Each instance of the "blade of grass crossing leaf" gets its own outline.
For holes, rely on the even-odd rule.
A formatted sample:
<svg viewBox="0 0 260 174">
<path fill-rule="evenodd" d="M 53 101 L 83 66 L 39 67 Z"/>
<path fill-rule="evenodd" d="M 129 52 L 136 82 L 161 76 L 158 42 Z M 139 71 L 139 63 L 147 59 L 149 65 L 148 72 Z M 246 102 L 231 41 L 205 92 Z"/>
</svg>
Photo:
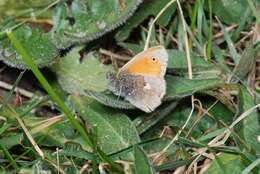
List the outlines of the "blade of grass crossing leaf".
<svg viewBox="0 0 260 174">
<path fill-rule="evenodd" d="M 207 145 L 203 143 L 192 141 L 186 138 L 180 136 L 178 140 L 175 142 L 177 142 L 184 145 L 188 145 L 188 146 L 201 148 L 202 147 L 206 147 Z"/>
<path fill-rule="evenodd" d="M 58 155 L 62 155 L 70 157 L 77 157 L 79 159 L 89 160 L 93 160 L 94 162 L 95 154 L 93 153 L 91 153 L 83 150 L 79 144 L 70 143 L 66 143 L 68 144 L 65 144 L 62 151 L 58 153 L 60 154 Z M 93 166 L 94 168 L 94 163 Z"/>
<path fill-rule="evenodd" d="M 24 157 L 25 155 L 33 151 L 33 148 L 32 147 L 28 147 L 27 150 L 15 158 L 15 161 L 17 161 Z M 41 143 L 45 138 L 46 135 L 41 136 L 39 139 L 37 139 L 38 144 L 42 144 Z M 45 133 L 48 134 L 50 130 L 49 130 Z M 6 166 L 8 167 L 6 168 L 8 168 L 10 164 Z M 85 152 L 85 153 L 89 153 L 90 154 L 89 152 Z"/>
<path fill-rule="evenodd" d="M 102 150 L 97 147 L 97 152 L 99 156 L 99 158 L 103 161 L 108 163 L 111 164 L 111 170 L 110 167 L 108 169 L 111 174 L 113 174 L 115 172 L 121 174 L 123 174 L 123 171 L 120 166 L 113 162 Z"/>
<path fill-rule="evenodd" d="M 132 145 L 128 147 L 118 151 L 119 152 L 112 153 L 114 154 L 109 154 L 109 157 L 114 158 L 120 157 L 122 154 L 126 154 L 133 151 L 132 148 L 133 150 L 133 145 Z M 149 144 L 149 143 L 153 143 L 155 141 L 159 140 L 159 138 L 152 138 L 154 139 L 149 139 L 142 142 L 135 144 L 138 145 L 143 146 Z"/>
<path fill-rule="evenodd" d="M 153 174 L 154 172 L 154 170 L 149 161 L 148 158 L 143 150 L 137 145 L 136 144 L 133 148 L 135 160 L 134 164 L 135 166 L 135 173 L 138 174 Z"/>
<path fill-rule="evenodd" d="M 0 141 L 0 147 L 3 151 L 7 158 L 10 162 L 10 164 L 15 168 L 13 169 L 18 170 L 19 168 L 16 162 L 12 157 L 8 150 L 7 150 L 5 146 L 4 147 Z"/>
<path fill-rule="evenodd" d="M 97 147 L 98 147 L 97 130 L 98 132 L 97 127 L 98 126 L 93 126 L 92 141 L 94 146 Z M 97 168 L 98 160 L 96 155 L 94 153 L 92 162 L 93 166 L 92 164 L 92 170 L 93 174 L 97 174 Z"/>
<path fill-rule="evenodd" d="M 7 34 L 10 40 L 16 49 L 21 55 L 25 63 L 28 65 L 43 87 L 47 92 L 50 96 L 57 104 L 67 117 L 72 124 L 79 132 L 88 145 L 94 149 L 95 149 L 88 134 L 80 124 L 74 117 L 73 115 L 65 104 L 58 95 L 57 95 L 48 82 L 38 68 L 33 62 L 31 57 L 23 47 L 16 37 L 12 32 L 13 31 L 7 31 Z M 106 160 L 103 162 L 108 162 L 114 168 L 121 171 L 121 167 L 120 167 L 113 162 L 100 150 L 97 151 L 102 160 Z"/>
<path fill-rule="evenodd" d="M 243 125 L 243 129 L 241 130 L 243 133 L 245 141 L 250 145 L 252 149 L 254 149 L 258 154 L 260 151 L 260 147 L 257 138 L 259 135 L 259 121 L 258 123 L 259 117 L 258 112 L 253 110 L 247 114 L 250 114 L 242 121 Z M 239 99 L 241 103 L 243 111 L 245 113 L 252 108 L 257 107 L 255 108 L 259 107 L 260 104 L 256 105 L 255 104 L 253 96 L 252 97 L 249 91 L 248 91 L 246 87 L 241 87 L 240 92 Z"/>
<path fill-rule="evenodd" d="M 200 138 L 196 140 L 201 141 L 203 141 L 210 140 L 210 139 L 215 137 L 220 134 L 224 132 L 226 130 L 223 128 L 219 128 L 221 129 L 217 129 L 205 135 L 200 137 Z"/>
<path fill-rule="evenodd" d="M 248 44 L 244 50 L 238 63 L 235 67 L 230 77 L 229 76 L 230 80 L 228 81 L 235 83 L 239 81 L 240 80 L 244 80 L 244 79 L 253 67 L 255 63 L 256 60 L 255 60 L 257 56 L 256 55 L 257 51 L 258 53 L 260 49 L 260 44 L 258 44 L 254 46 L 253 43 L 254 42 L 248 42 Z"/>
<path fill-rule="evenodd" d="M 45 157 L 43 152 L 39 147 L 35 140 L 34 139 L 25 125 L 23 121 L 20 117 L 19 113 L 17 113 L 17 112 L 14 108 L 7 104 L 6 105 L 6 109 L 7 109 L 9 113 L 8 115 L 11 117 L 15 118 L 25 134 L 34 149 L 43 160 L 44 158 Z M 3 101 L 1 100 L 0 100 L 1 103 Z"/>
<path fill-rule="evenodd" d="M 39 98 L 39 100 L 38 100 L 27 108 L 21 113 L 20 112 L 20 117 L 22 117 L 26 115 L 34 109 L 38 107 L 38 106 L 44 102 L 46 102 L 50 99 L 49 98 L 48 96 L 44 97 Z"/>
<path fill-rule="evenodd" d="M 224 37 L 227 43 L 229 50 L 229 51 L 231 55 L 233 60 L 234 60 L 235 64 L 238 64 L 239 60 L 239 56 L 235 48 L 233 41 L 232 41 L 230 36 L 229 34 L 224 27 L 220 20 L 216 17 L 217 20 L 220 26 L 223 33 L 224 33 Z"/>
<path fill-rule="evenodd" d="M 25 72 L 25 70 L 21 72 L 17 78 L 14 84 L 13 85 L 13 86 L 8 95 L 9 96 L 6 96 L 4 100 L 8 103 L 11 97 L 14 92 L 16 87 L 17 87 Z"/>
<path fill-rule="evenodd" d="M 101 104 L 97 102 L 89 97 L 81 97 L 77 95 L 71 95 L 68 100 L 68 104 L 69 102 L 80 114 L 82 119 L 91 125 L 97 125 L 91 127 L 97 127 L 98 129 L 96 136 L 100 149 L 107 153 L 112 153 L 124 148 L 127 148 L 129 145 L 138 143 L 140 140 L 138 133 L 134 125 L 128 117 L 123 113 L 108 107 L 105 107 Z M 119 159 L 125 159 L 129 160 L 133 159 L 133 154 L 129 153 L 127 156 L 123 156 Z"/>
<path fill-rule="evenodd" d="M 5 132 L 8 128 L 12 126 L 12 124 L 6 123 L 5 124 L 4 123 L 0 129 L 0 135 Z"/>
<path fill-rule="evenodd" d="M 248 7 L 244 14 L 242 14 L 243 16 L 242 15 L 241 20 L 239 24 L 237 29 L 235 31 L 232 36 L 232 40 L 234 41 L 238 41 L 236 40 L 239 39 L 241 32 L 248 26 L 245 24 L 250 23 L 251 23 L 252 19 L 253 19 L 251 15 L 251 11 L 249 7 Z"/>
<path fill-rule="evenodd" d="M 147 116 L 142 115 L 142 116 L 136 118 L 134 121 L 136 124 L 137 129 L 139 134 L 140 135 L 147 131 L 148 130 L 153 126 L 154 126 L 160 121 L 164 118 L 174 109 L 175 109 L 178 103 L 177 101 L 171 103 L 166 106 L 162 107 L 156 111 L 149 114 L 149 116 L 145 115 Z"/>
<path fill-rule="evenodd" d="M 128 102 L 127 102 L 123 100 L 119 100 L 118 97 L 116 97 L 110 94 L 110 95 L 105 93 L 92 91 L 86 90 L 84 91 L 86 95 L 90 97 L 107 106 L 115 108 L 124 109 L 135 109 L 135 107 Z"/>
<path fill-rule="evenodd" d="M 179 20 L 178 27 L 178 50 L 180 51 L 184 51 L 184 38 L 183 40 L 184 36 L 184 31 L 183 26 L 181 22 L 183 21 L 181 21 L 181 17 L 179 14 L 178 20 L 179 18 L 178 22 Z"/>
<path fill-rule="evenodd" d="M 236 138 L 237 144 L 238 144 L 245 149 L 248 149 L 246 150 L 250 151 L 250 145 L 245 142 L 242 137 L 239 136 L 241 135 L 239 135 L 234 131 L 231 129 L 229 129 L 227 124 L 221 120 L 217 121 L 221 123 L 219 124 L 221 124 L 226 127 L 226 128 L 230 130 L 231 134 L 234 138 L 235 140 Z"/>
<path fill-rule="evenodd" d="M 240 151 L 239 152 L 241 158 L 241 162 L 242 160 L 244 165 L 245 163 L 245 166 L 248 166 L 246 167 L 242 170 L 246 170 L 247 167 L 251 169 L 250 170 L 252 171 L 252 173 L 260 174 L 256 172 L 259 171 L 260 173 L 260 165 L 256 165 L 252 163 L 256 163 L 260 164 L 256 161 L 258 160 L 257 155 L 256 157 L 253 153 L 252 155 L 252 152 L 248 152 L 244 150 Z"/>
<path fill-rule="evenodd" d="M 199 0 L 196 0 L 195 4 L 193 8 L 192 16 L 191 17 L 191 31 L 194 33 L 196 22 L 197 17 L 198 13 L 198 8 Z M 189 46 L 192 47 L 192 41 L 190 38 L 189 42 Z"/>
<path fill-rule="evenodd" d="M 225 58 L 224 54 L 221 49 L 217 46 L 214 46 L 212 50 L 214 55 L 214 56 L 221 67 L 224 71 L 229 73 L 230 71 L 230 70 L 226 63 L 225 62 Z"/>
<path fill-rule="evenodd" d="M 97 168 L 98 162 L 97 157 L 95 154 L 92 161 L 92 172 L 93 174 L 97 174 Z"/>
<path fill-rule="evenodd" d="M 194 159 L 196 159 L 197 156 L 194 157 L 188 160 L 180 160 L 172 162 L 168 162 L 155 167 L 156 172 L 159 172 L 167 170 L 172 170 L 182 166 L 188 165 L 192 163 Z M 200 157 L 198 160 L 198 162 L 204 159 L 206 157 Z"/>
<path fill-rule="evenodd" d="M 88 145 L 92 147 L 93 147 L 89 137 L 85 131 L 82 127 L 74 117 L 72 113 L 70 111 L 65 104 L 55 92 L 49 84 L 48 82 L 40 71 L 37 67 L 32 60 L 33 60 L 17 39 L 15 35 L 10 31 L 7 31 L 7 34 L 10 40 L 18 52 L 21 54 L 24 61 L 30 68 L 41 84 L 48 93 L 50 96 L 57 104 L 65 114 L 68 118 L 69 120 L 75 127 L 80 133 L 85 140 Z"/>
<path fill-rule="evenodd" d="M 207 12 L 203 11 L 203 17 L 202 15 L 203 20 L 202 25 L 202 30 L 204 38 L 203 37 L 204 41 L 203 39 L 204 43 L 206 41 L 208 36 L 209 30 L 208 18 L 205 13 Z M 205 3 L 204 4 L 205 6 Z"/>
<path fill-rule="evenodd" d="M 196 19 L 198 14 L 199 0 L 196 0 L 193 10 L 193 12 L 191 20 L 191 30 L 194 31 L 196 23 Z"/>
<path fill-rule="evenodd" d="M 12 88 L 3 99 L 3 104 L 2 102 L 3 105 L 2 104 L 0 108 L 1 110 L 2 106 L 6 105 L 8 103 L 9 103 L 13 93 L 14 93 L 15 90 L 18 85 L 18 84 L 23 76 L 23 75 L 25 71 L 22 71 L 17 78 L 15 82 L 12 87 Z"/>
<path fill-rule="evenodd" d="M 203 55 L 204 51 L 203 45 L 198 41 L 194 35 L 191 30 L 188 26 L 186 22 L 185 24 L 187 27 L 186 28 L 190 38 L 191 41 L 192 39 L 192 41 L 196 47 L 197 50 L 198 48 L 199 54 Z"/>
<path fill-rule="evenodd" d="M 211 59 L 212 47 L 212 43 L 213 31 L 213 27 L 212 12 L 212 0 L 210 0 L 208 1 L 209 11 L 209 29 L 208 38 L 207 53 L 207 59 L 211 60 L 209 59 Z"/>
<path fill-rule="evenodd" d="M 203 15 L 203 6 L 204 2 L 203 4 L 202 0 L 198 0 L 199 4 L 198 3 L 198 8 L 197 23 L 197 27 L 198 37 L 197 37 L 200 44 L 201 46 L 203 42 L 202 41 L 202 37 L 203 39 L 202 35 L 202 31 Z"/>
<path fill-rule="evenodd" d="M 195 37 L 192 30 L 186 22 L 187 21 L 182 21 L 185 23 L 185 27 L 190 38 L 189 40 L 192 40 L 192 42 L 189 41 L 189 43 L 192 43 L 193 42 L 196 48 L 197 50 L 198 48 L 199 54 L 203 55 L 204 54 L 204 50 L 203 45 L 201 40 L 200 42 L 200 39 L 201 37 Z M 180 21 L 177 17 L 176 20 L 177 18 L 176 22 L 177 24 L 173 25 L 175 26 L 177 25 L 179 21 Z M 198 24 L 198 19 L 199 11 L 200 9 L 198 8 L 197 22 Z M 177 33 L 179 28 L 180 27 L 177 27 Z M 198 35 L 197 33 L 199 32 L 194 33 L 196 34 L 196 36 Z M 198 0 L 199 2 L 201 1 L 199 0 Z"/>
<path fill-rule="evenodd" d="M 257 159 L 242 171 L 241 174 L 247 174 L 251 172 L 256 166 L 260 164 L 260 158 Z"/>
<path fill-rule="evenodd" d="M 172 36 L 175 34 L 176 30 L 176 28 L 177 18 L 173 19 L 173 20 L 170 25 L 169 29 L 165 38 L 165 47 L 167 47 L 171 44 L 172 40 Z"/>
<path fill-rule="evenodd" d="M 176 0 L 170 0 L 159 12 L 156 16 L 155 18 L 151 23 L 149 27 L 148 33 L 147 34 L 147 38 L 145 42 L 144 49 L 145 50 L 147 50 L 149 46 L 151 36 L 152 32 L 152 30 L 156 21 L 157 21 L 159 17 L 161 17 L 162 14 L 174 3 L 175 3 Z"/>
</svg>

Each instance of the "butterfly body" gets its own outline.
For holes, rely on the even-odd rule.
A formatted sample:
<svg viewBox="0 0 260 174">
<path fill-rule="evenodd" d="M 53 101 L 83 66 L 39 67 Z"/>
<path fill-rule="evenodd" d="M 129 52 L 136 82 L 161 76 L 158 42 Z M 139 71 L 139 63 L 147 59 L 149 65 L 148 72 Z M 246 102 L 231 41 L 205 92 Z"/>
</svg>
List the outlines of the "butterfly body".
<svg viewBox="0 0 260 174">
<path fill-rule="evenodd" d="M 132 104 L 138 108 L 146 112 L 150 112 L 152 111 L 161 104 L 161 100 L 166 92 L 166 83 L 164 79 L 164 75 L 165 75 L 168 57 L 167 51 L 161 46 L 156 46 L 158 47 L 153 47 L 147 50 L 142 52 L 137 55 L 124 66 L 119 70 L 118 74 L 109 74 L 108 77 L 110 83 L 109 88 L 115 95 L 122 96 Z"/>
</svg>

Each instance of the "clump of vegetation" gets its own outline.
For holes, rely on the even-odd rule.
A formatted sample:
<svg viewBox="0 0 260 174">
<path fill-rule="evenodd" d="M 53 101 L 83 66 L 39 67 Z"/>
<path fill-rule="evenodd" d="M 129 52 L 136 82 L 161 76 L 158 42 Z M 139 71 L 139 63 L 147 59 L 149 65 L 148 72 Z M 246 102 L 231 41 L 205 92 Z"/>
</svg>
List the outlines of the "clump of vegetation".
<svg viewBox="0 0 260 174">
<path fill-rule="evenodd" d="M 0 4 L 0 57 L 1 63 L 0 82 L 0 173 L 58 173 L 77 174 L 90 173 L 97 174 L 111 173 L 162 174 L 173 173 L 260 174 L 260 133 L 259 128 L 260 86 L 260 3 L 256 0 L 126 0 L 114 0 L 109 2 L 102 0 L 47 0 L 27 1 L 3 0 Z M 167 91 L 160 106 L 151 113 L 142 112 L 124 99 L 114 95 L 108 88 L 107 73 L 115 72 L 134 56 L 148 46 L 161 45 L 166 48 L 169 56 L 166 75 Z"/>
</svg>

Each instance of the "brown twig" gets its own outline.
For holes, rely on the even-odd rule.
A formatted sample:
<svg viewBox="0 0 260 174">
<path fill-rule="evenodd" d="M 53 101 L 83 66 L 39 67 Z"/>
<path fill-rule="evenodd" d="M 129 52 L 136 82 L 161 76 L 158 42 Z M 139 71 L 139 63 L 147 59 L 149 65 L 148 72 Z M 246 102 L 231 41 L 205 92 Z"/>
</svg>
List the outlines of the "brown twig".
<svg viewBox="0 0 260 174">
<path fill-rule="evenodd" d="M 128 61 L 132 58 L 130 57 L 124 56 L 117 54 L 114 53 L 110 51 L 100 48 L 99 51 L 101 54 L 112 57 L 119 60 L 126 61 Z"/>
<path fill-rule="evenodd" d="M 17 87 L 15 88 L 15 92 L 19 92 L 19 94 L 23 95 L 23 96 L 28 98 L 32 98 L 34 95 L 33 93 L 27 90 Z M 2 88 L 6 90 L 10 90 L 14 87 L 12 85 L 2 81 L 0 81 L 0 88 Z"/>
<path fill-rule="evenodd" d="M 214 40 L 220 38 L 224 36 L 224 34 L 221 30 L 221 32 L 216 33 L 213 37 Z M 229 32 L 235 29 L 238 25 L 236 24 L 229 26 L 224 29 L 228 32 Z"/>
</svg>

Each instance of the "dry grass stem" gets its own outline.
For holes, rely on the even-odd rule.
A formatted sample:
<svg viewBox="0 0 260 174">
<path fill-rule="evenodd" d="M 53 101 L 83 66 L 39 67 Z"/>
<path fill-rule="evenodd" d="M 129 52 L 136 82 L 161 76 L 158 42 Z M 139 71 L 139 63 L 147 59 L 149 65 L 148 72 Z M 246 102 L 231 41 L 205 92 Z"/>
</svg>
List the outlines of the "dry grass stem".
<svg viewBox="0 0 260 174">
<path fill-rule="evenodd" d="M 25 97 L 30 98 L 31 98 L 35 95 L 33 93 L 27 90 L 17 87 L 15 88 L 15 92 L 20 92 L 18 93 Z M 12 85 L 2 81 L 0 81 L 0 88 L 7 90 L 11 90 L 13 87 Z"/>
</svg>

